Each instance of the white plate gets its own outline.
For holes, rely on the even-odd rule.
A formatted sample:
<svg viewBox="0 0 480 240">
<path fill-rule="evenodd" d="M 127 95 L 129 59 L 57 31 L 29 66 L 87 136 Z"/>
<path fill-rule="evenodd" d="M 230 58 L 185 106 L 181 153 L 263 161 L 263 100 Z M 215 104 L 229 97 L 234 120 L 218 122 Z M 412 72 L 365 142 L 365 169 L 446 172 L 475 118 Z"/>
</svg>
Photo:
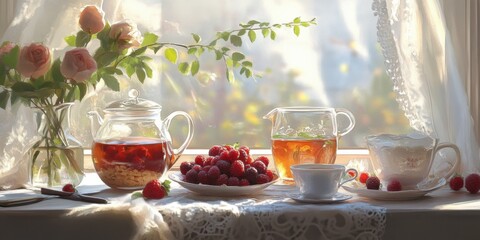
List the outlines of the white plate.
<svg viewBox="0 0 480 240">
<path fill-rule="evenodd" d="M 377 190 L 367 189 L 363 184 L 355 183 L 348 183 L 342 186 L 346 191 L 357 194 L 359 196 L 379 200 L 387 200 L 391 201 L 404 200 L 411 200 L 419 198 L 427 194 L 428 193 L 438 189 L 446 184 L 446 180 L 442 177 L 440 180 L 423 185 L 419 185 L 419 188 L 414 190 L 394 191 L 387 191 L 383 189 Z"/>
<path fill-rule="evenodd" d="M 279 180 L 278 175 L 274 175 L 274 180 L 264 184 L 260 184 L 245 186 L 229 186 L 223 185 L 219 186 L 215 185 L 197 184 L 190 183 L 183 181 L 183 175 L 179 172 L 174 172 L 169 174 L 169 178 L 174 181 L 178 183 L 183 187 L 191 191 L 204 195 L 212 196 L 229 197 L 247 195 L 251 195 L 259 192 Z"/>
<path fill-rule="evenodd" d="M 306 198 L 302 195 L 297 193 L 298 194 L 291 194 L 289 197 L 294 200 L 303 203 L 315 203 L 313 204 L 322 203 L 332 203 L 341 202 L 349 199 L 353 196 L 340 193 L 335 194 L 332 198 L 326 198 L 318 199 Z"/>
</svg>

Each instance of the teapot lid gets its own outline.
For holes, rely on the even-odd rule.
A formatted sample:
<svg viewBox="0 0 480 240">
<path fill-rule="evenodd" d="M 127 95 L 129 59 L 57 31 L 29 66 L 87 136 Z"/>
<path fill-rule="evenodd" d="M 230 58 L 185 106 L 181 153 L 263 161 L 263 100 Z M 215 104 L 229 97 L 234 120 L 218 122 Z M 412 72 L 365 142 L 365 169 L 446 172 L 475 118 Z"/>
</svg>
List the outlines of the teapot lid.
<svg viewBox="0 0 480 240">
<path fill-rule="evenodd" d="M 152 101 L 144 99 L 138 97 L 139 93 L 137 89 L 133 89 L 129 91 L 127 99 L 111 102 L 104 110 L 105 113 L 116 113 L 124 115 L 124 114 L 129 115 L 139 115 L 150 114 L 161 111 L 161 106 L 158 104 Z"/>
</svg>

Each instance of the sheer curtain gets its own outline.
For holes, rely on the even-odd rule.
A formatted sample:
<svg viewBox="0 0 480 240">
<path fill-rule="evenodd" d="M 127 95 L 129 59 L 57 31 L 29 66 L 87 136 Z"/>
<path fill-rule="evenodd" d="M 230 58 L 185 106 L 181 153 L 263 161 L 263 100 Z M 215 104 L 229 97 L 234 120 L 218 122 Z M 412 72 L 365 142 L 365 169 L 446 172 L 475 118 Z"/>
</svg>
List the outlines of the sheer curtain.
<svg viewBox="0 0 480 240">
<path fill-rule="evenodd" d="M 476 172 L 480 169 L 479 150 L 474 133 L 473 122 L 469 110 L 467 98 L 459 72 L 453 51 L 450 35 L 446 25 L 440 0 L 425 1 L 409 0 L 374 0 L 372 8 L 378 17 L 378 40 L 383 49 L 387 71 L 393 82 L 399 104 L 410 121 L 410 125 L 415 129 L 437 138 L 442 142 L 453 142 L 461 149 L 462 160 L 458 171 L 464 174 Z M 440 154 L 444 163 L 449 161 L 453 157 L 450 152 Z"/>
</svg>

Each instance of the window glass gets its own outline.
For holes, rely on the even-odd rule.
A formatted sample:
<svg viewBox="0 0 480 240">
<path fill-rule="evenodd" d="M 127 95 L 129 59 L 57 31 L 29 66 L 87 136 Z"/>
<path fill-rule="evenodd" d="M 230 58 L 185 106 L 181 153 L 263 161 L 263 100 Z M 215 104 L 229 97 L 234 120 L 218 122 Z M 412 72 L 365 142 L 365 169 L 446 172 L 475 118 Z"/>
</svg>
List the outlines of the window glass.
<svg viewBox="0 0 480 240">
<path fill-rule="evenodd" d="M 259 32 L 253 45 L 245 36 L 241 50 L 253 61 L 255 70 L 262 74 L 262 78 L 246 79 L 237 74 L 235 82 L 226 82 L 224 62 L 215 60 L 215 54 L 207 53 L 201 57 L 201 71 L 195 78 L 179 74 L 175 66 L 158 56 L 152 64 L 157 73 L 143 85 L 125 80 L 124 91 L 120 93 L 93 96 L 83 108 L 90 108 L 93 102 L 100 108 L 107 102 L 126 95 L 128 84 L 141 89 L 142 97 L 161 103 L 163 117 L 176 110 L 186 111 L 194 118 L 195 134 L 189 148 L 207 148 L 214 144 L 233 143 L 237 142 L 256 148 L 270 148 L 270 121 L 261 118 L 272 109 L 281 106 L 318 106 L 346 108 L 353 113 L 357 121 L 354 130 L 341 139 L 339 148 L 350 148 L 365 147 L 364 139 L 366 135 L 382 132 L 400 133 L 409 129 L 408 122 L 396 103 L 391 81 L 386 75 L 381 50 L 377 44 L 376 19 L 371 9 L 371 2 L 360 0 L 315 0 L 301 1 L 273 0 L 257 1 L 253 0 L 233 1 L 207 0 L 167 0 L 161 1 L 145 1 L 134 12 L 141 13 L 134 15 L 142 31 L 158 31 L 161 41 L 193 43 L 191 33 L 199 33 L 207 43 L 214 38 L 216 31 L 236 29 L 239 23 L 254 19 L 273 23 L 288 22 L 299 16 L 306 20 L 316 17 L 318 25 L 301 29 L 300 37 L 296 37 L 291 29 L 285 28 L 277 30 L 277 40 L 264 39 Z M 186 122 L 174 120 L 169 131 L 175 140 L 181 141 L 186 129 Z M 83 135 L 85 142 L 90 141 L 89 131 L 78 130 L 78 134 Z M 142 18 L 142 12 L 153 14 L 152 18 Z M 181 53 L 180 58 L 188 58 L 187 53 Z"/>
</svg>

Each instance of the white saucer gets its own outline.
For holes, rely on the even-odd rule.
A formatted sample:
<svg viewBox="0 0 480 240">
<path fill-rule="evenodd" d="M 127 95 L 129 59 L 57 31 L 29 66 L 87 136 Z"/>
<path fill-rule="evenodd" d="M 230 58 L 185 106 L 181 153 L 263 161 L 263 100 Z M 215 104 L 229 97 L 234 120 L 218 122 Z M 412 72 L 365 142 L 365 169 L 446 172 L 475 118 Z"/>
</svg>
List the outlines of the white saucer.
<svg viewBox="0 0 480 240">
<path fill-rule="evenodd" d="M 359 196 L 379 200 L 397 201 L 402 200 L 411 200 L 419 198 L 427 194 L 428 193 L 438 189 L 446 184 L 446 179 L 442 178 L 437 181 L 433 182 L 423 185 L 419 185 L 418 189 L 411 190 L 397 191 L 387 191 L 383 189 L 377 190 L 368 189 L 362 184 L 356 182 L 352 183 L 348 183 L 342 186 L 346 191 L 357 194 Z"/>
<path fill-rule="evenodd" d="M 296 201 L 304 203 L 332 203 L 341 202 L 349 199 L 352 198 L 352 197 L 353 196 L 340 193 L 336 193 L 333 197 L 329 198 L 314 199 L 310 198 L 306 198 L 302 195 L 298 193 L 297 194 L 293 194 L 289 195 L 290 198 Z"/>
</svg>

